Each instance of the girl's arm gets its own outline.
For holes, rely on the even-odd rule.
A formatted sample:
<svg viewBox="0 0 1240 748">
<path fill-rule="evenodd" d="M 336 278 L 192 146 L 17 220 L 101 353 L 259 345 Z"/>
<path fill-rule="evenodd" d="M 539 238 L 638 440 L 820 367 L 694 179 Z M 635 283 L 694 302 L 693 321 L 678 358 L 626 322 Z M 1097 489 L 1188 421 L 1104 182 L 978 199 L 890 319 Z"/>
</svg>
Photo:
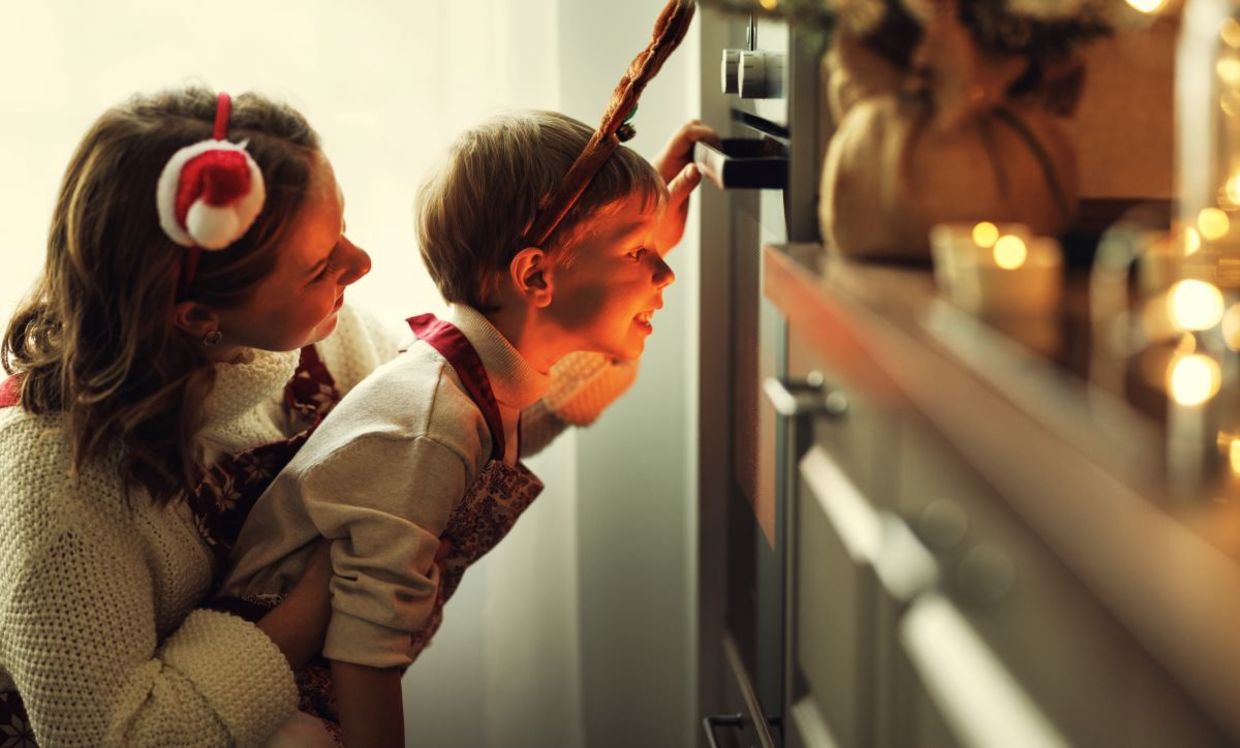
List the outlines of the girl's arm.
<svg viewBox="0 0 1240 748">
<path fill-rule="evenodd" d="M 401 668 L 378 668 L 332 660 L 331 669 L 345 745 L 349 747 L 400 748 L 404 746 Z"/>
<path fill-rule="evenodd" d="M 10 485 L 4 507 L 40 513 L 43 522 L 26 533 L 0 533 L 0 558 L 5 558 L 0 587 L 0 660 L 21 695 L 38 742 L 44 745 L 68 744 L 142 746 L 260 744 L 288 718 L 296 705 L 296 688 L 286 659 L 262 630 L 236 616 L 209 610 L 195 610 L 169 631 L 156 631 L 155 583 L 141 542 L 135 542 L 133 527 L 104 512 L 93 512 L 87 502 L 71 502 L 43 494 L 39 507 L 29 506 L 25 493 Z M 170 541 L 197 542 L 192 535 Z"/>
</svg>

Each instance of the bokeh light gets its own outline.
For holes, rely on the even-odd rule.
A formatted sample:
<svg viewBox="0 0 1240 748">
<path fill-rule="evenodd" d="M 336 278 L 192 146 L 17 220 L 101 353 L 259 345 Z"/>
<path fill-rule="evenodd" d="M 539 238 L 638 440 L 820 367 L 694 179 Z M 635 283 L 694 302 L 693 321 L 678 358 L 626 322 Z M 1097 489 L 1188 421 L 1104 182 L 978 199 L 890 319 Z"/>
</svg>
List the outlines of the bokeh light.
<svg viewBox="0 0 1240 748">
<path fill-rule="evenodd" d="M 1021 267 L 1027 259 L 1027 247 L 1022 239 L 1013 235 L 1004 235 L 997 240 L 994 245 L 994 257 L 996 265 L 1004 269 L 1011 270 Z"/>
<path fill-rule="evenodd" d="M 1180 405 L 1189 406 L 1201 405 L 1213 397 L 1218 391 L 1221 378 L 1220 368 L 1217 362 L 1202 353 L 1176 357 L 1171 366 L 1168 377 L 1168 391 L 1174 401 Z"/>
<path fill-rule="evenodd" d="M 1223 316 L 1224 304 L 1222 293 L 1215 285 L 1199 280 L 1187 279 L 1176 282 L 1169 291 L 1168 300 L 1170 316 L 1176 327 L 1182 330 L 1206 330 L 1219 323 Z"/>
</svg>

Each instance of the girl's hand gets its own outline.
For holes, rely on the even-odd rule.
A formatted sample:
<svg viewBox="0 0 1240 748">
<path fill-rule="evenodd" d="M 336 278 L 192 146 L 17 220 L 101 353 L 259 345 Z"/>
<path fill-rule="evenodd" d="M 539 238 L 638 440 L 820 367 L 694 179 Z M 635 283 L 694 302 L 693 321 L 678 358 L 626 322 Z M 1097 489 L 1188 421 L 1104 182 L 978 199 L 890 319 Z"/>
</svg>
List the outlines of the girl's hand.
<svg viewBox="0 0 1240 748">
<path fill-rule="evenodd" d="M 652 163 L 668 186 L 669 196 L 667 207 L 654 241 L 655 247 L 663 255 L 682 239 L 689 204 L 689 197 L 700 181 L 701 175 L 693 161 L 694 145 L 701 140 L 721 148 L 720 138 L 712 128 L 698 120 L 689 120 L 669 140 L 661 153 Z"/>
</svg>

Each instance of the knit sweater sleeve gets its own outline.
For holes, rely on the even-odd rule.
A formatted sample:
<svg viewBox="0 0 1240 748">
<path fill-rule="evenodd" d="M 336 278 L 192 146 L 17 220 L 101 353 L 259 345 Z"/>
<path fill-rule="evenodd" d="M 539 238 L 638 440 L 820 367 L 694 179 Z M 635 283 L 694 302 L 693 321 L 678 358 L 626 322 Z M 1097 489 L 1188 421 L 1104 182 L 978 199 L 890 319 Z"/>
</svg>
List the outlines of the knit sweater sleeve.
<svg viewBox="0 0 1240 748">
<path fill-rule="evenodd" d="M 0 535 L 0 662 L 24 701 L 35 736 L 42 745 L 113 745 L 136 746 L 261 744 L 292 712 L 297 694 L 288 665 L 275 645 L 253 625 L 227 614 L 195 610 L 161 640 L 156 630 L 155 582 L 145 545 L 135 541 L 134 519 L 105 496 L 82 496 L 80 485 L 100 476 L 84 472 L 75 490 L 63 471 L 59 477 L 34 469 L 16 475 L 11 460 L 4 460 L 4 500 L 0 506 L 0 525 L 10 529 Z"/>
<path fill-rule="evenodd" d="M 547 393 L 536 403 L 522 411 L 520 420 L 522 456 L 530 456 L 540 451 L 570 425 L 585 426 L 593 423 L 604 410 L 630 387 L 637 377 L 638 360 L 618 361 L 597 353 L 580 352 L 566 356 L 551 369 L 551 383 Z"/>
</svg>

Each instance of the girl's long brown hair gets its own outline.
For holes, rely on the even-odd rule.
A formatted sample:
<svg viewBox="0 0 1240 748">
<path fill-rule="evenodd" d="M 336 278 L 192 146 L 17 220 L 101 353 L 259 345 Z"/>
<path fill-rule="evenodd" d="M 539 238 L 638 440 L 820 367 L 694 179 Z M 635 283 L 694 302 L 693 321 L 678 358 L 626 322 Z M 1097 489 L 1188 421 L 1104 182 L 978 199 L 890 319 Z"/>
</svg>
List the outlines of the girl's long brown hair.
<svg viewBox="0 0 1240 748">
<path fill-rule="evenodd" d="M 204 88 L 193 87 L 137 97 L 104 113 L 87 132 L 67 167 L 52 217 L 44 272 L 7 326 L 0 354 L 5 370 L 21 377 L 21 407 L 35 414 L 61 414 L 76 470 L 88 461 L 105 458 L 119 444 L 122 449 L 120 471 L 128 486 L 143 486 L 155 502 L 166 503 L 195 482 L 200 464 L 192 442 L 203 421 L 203 404 L 214 383 L 214 369 L 198 342 L 172 324 L 178 276 L 185 251 L 161 232 L 155 206 L 156 182 L 164 165 L 177 149 L 211 137 L 217 94 Z M 244 302 L 275 267 L 278 243 L 302 205 L 319 145 L 317 135 L 297 111 L 251 93 L 234 98 L 228 139 L 243 142 L 263 173 L 268 195 L 261 213 L 246 235 L 224 251 L 203 252 L 188 298 L 215 308 L 232 308 Z"/>
</svg>

